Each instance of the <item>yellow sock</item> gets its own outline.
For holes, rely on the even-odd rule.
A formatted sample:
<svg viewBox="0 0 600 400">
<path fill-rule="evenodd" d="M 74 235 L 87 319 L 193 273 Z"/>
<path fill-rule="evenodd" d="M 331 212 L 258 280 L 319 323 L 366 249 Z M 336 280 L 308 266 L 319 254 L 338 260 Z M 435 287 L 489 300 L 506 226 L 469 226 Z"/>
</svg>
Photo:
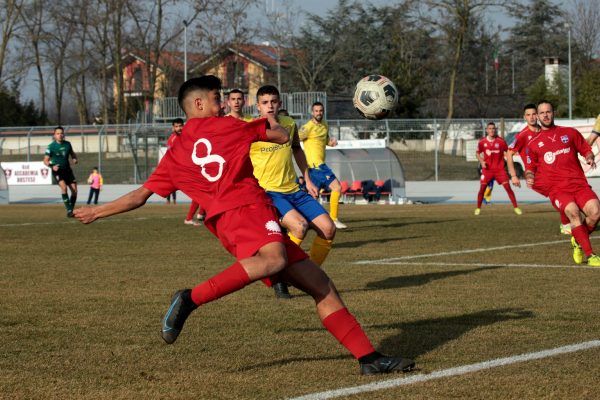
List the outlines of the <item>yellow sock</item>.
<svg viewBox="0 0 600 400">
<path fill-rule="evenodd" d="M 342 193 L 338 192 L 332 191 L 330 195 L 330 210 L 329 212 L 330 216 L 333 220 L 337 220 L 338 218 L 338 209 L 339 201 L 341 194 Z"/>
<path fill-rule="evenodd" d="M 310 259 L 317 265 L 321 266 L 330 251 L 332 247 L 332 240 L 323 239 L 317 235 L 314 240 L 310 249 Z"/>
<path fill-rule="evenodd" d="M 294 236 L 291 232 L 288 232 L 288 235 L 289 237 L 292 241 L 293 242 L 299 246 L 300 246 L 303 240 L 304 239 L 299 239 Z"/>
</svg>

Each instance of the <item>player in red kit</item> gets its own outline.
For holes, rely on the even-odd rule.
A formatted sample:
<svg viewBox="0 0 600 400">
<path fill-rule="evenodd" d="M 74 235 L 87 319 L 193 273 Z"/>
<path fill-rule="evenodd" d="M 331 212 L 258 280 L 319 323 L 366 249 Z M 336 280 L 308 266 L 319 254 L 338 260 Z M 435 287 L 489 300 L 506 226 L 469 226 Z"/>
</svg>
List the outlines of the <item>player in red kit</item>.
<svg viewBox="0 0 600 400">
<path fill-rule="evenodd" d="M 486 127 L 486 137 L 480 140 L 477 147 L 476 156 L 482 167 L 482 172 L 480 182 L 480 187 L 477 199 L 477 207 L 474 214 L 479 215 L 481 211 L 481 206 L 486 188 L 489 182 L 493 179 L 503 186 L 507 193 L 514 208 L 514 212 L 518 215 L 522 214 L 522 210 L 518 207 L 514 193 L 510 187 L 508 176 L 504 168 L 504 161 L 505 153 L 508 149 L 506 142 L 496 134 L 496 127 L 493 122 L 489 122 Z"/>
<path fill-rule="evenodd" d="M 544 188 L 548 191 L 548 196 L 553 206 L 563 211 L 570 221 L 572 234 L 573 258 L 577 264 L 582 264 L 585 254 L 588 266 L 600 266 L 600 257 L 594 254 L 590 242 L 589 235 L 594 229 L 600 218 L 600 203 L 597 196 L 588 183 L 578 159 L 577 152 L 585 158 L 587 164 L 595 168 L 594 156 L 591 148 L 580 133 L 575 128 L 556 126 L 554 122 L 553 104 L 543 100 L 537 107 L 538 116 L 541 126 L 541 131 L 527 146 L 528 154 L 526 176 L 527 186 L 532 187 L 538 186 Z M 581 217 L 581 211 L 586 216 L 584 221 Z"/>
<path fill-rule="evenodd" d="M 527 158 L 527 153 L 526 148 L 527 144 L 537 136 L 541 129 L 538 123 L 537 108 L 536 104 L 527 104 L 524 108 L 524 113 L 523 117 L 526 122 L 526 126 L 516 135 L 513 140 L 508 146 L 508 150 L 506 154 L 507 167 L 511 177 L 511 181 L 514 186 L 520 187 L 520 181 L 515 170 L 513 158 L 513 154 L 518 154 L 525 165 Z M 570 221 L 562 211 L 557 209 L 560 214 L 561 223 L 560 230 L 563 234 L 571 235 Z M 548 195 L 547 189 L 536 186 L 531 188 L 547 198 Z"/>
<path fill-rule="evenodd" d="M 384 356 L 375 351 L 371 343 L 359 324 L 343 303 L 333 283 L 322 269 L 312 262 L 304 252 L 285 235 L 281 231 L 276 210 L 254 176 L 249 154 L 250 146 L 254 141 L 268 141 L 283 144 L 289 140 L 289 133 L 279 125 L 275 117 L 271 115 L 248 123 L 232 117 L 221 117 L 221 81 L 215 76 L 204 76 L 187 80 L 179 90 L 178 100 L 188 119 L 181 136 L 163 158 L 156 169 L 142 187 L 112 202 L 98 207 L 77 209 L 74 215 L 83 223 L 90 223 L 94 220 L 134 209 L 143 205 L 152 194 L 164 195 L 177 189 L 204 206 L 207 211 L 205 225 L 237 260 L 232 265 L 194 288 L 177 291 L 163 319 L 162 336 L 167 344 L 174 343 L 189 315 L 200 306 L 239 290 L 257 280 L 264 279 L 274 282 L 285 280 L 313 297 L 322 324 L 358 360 L 361 374 L 372 374 L 412 370 L 415 362 L 406 358 Z"/>
</svg>

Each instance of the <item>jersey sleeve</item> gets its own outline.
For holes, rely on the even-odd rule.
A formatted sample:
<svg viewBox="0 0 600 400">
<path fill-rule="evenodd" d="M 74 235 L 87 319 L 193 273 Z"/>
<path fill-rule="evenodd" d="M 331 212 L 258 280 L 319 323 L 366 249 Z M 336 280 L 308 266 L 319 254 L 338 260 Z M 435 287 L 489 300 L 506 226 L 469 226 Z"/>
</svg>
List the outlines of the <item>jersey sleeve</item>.
<svg viewBox="0 0 600 400">
<path fill-rule="evenodd" d="M 169 156 L 164 156 L 156 169 L 142 186 L 157 194 L 163 197 L 165 197 L 178 189 L 173 185 L 170 177 L 169 170 Z"/>
<path fill-rule="evenodd" d="M 290 132 L 291 146 L 292 148 L 296 148 L 301 147 L 300 144 L 300 140 L 296 124 L 294 123 L 291 127 Z"/>
<path fill-rule="evenodd" d="M 593 151 L 591 147 L 586 141 L 581 133 L 575 129 L 572 130 L 572 135 L 577 151 L 584 157 L 591 153 L 593 153 Z"/>
<path fill-rule="evenodd" d="M 532 150 L 531 143 L 525 147 L 526 157 L 527 158 L 523 161 L 525 165 L 525 169 L 526 171 L 530 171 L 535 173 L 537 169 L 537 153 L 534 153 L 536 152 Z"/>
<path fill-rule="evenodd" d="M 246 133 L 250 134 L 252 138 L 251 142 L 260 141 L 269 141 L 266 134 L 268 121 L 266 118 L 260 118 L 244 124 L 244 129 Z"/>
<path fill-rule="evenodd" d="M 305 141 L 308 137 L 308 130 L 307 125 L 309 124 L 305 124 L 300 128 L 298 132 L 298 136 L 301 141 Z"/>
<path fill-rule="evenodd" d="M 51 157 L 52 153 L 52 151 L 50 145 L 48 145 L 45 151 L 45 155 Z"/>
</svg>

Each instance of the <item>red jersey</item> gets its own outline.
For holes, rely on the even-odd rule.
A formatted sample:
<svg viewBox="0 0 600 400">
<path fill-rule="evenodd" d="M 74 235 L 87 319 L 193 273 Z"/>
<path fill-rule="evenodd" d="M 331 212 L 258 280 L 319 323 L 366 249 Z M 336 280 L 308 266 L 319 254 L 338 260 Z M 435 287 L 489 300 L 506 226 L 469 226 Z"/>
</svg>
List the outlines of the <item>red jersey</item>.
<svg viewBox="0 0 600 400">
<path fill-rule="evenodd" d="M 555 191 L 566 191 L 571 192 L 582 186 L 588 186 L 587 180 L 582 169 L 577 153 L 585 157 L 593 151 L 578 130 L 568 127 L 555 126 L 547 130 L 543 130 L 527 145 L 528 157 L 526 161 L 527 170 L 534 172 L 535 176 L 535 186 L 547 189 L 548 193 Z"/>
<path fill-rule="evenodd" d="M 496 137 L 491 141 L 486 137 L 479 141 L 477 148 L 477 153 L 479 154 L 483 153 L 483 159 L 486 164 L 486 170 L 495 170 L 504 169 L 504 153 L 509 149 L 506 143 L 501 137 Z"/>
<path fill-rule="evenodd" d="M 539 132 L 535 132 L 531 130 L 527 125 L 526 127 L 519 132 L 514 138 L 512 142 L 508 145 L 508 149 L 518 153 L 525 164 L 527 156 L 526 151 L 526 147 L 529 142 L 537 136 Z"/>
<path fill-rule="evenodd" d="M 249 156 L 250 144 L 256 141 L 267 141 L 266 131 L 267 119 L 259 119 L 248 123 L 232 117 L 191 118 L 183 128 L 182 134 L 178 136 L 153 173 L 144 184 L 146 188 L 159 195 L 164 197 L 176 190 L 181 190 L 194 201 L 203 205 L 207 212 L 207 218 L 244 205 L 260 203 L 271 204 L 270 200 L 253 175 L 253 168 Z"/>
<path fill-rule="evenodd" d="M 169 148 L 173 146 L 176 140 L 179 135 L 174 132 L 172 132 L 172 133 L 168 139 L 166 144 L 166 148 L 167 146 Z"/>
</svg>

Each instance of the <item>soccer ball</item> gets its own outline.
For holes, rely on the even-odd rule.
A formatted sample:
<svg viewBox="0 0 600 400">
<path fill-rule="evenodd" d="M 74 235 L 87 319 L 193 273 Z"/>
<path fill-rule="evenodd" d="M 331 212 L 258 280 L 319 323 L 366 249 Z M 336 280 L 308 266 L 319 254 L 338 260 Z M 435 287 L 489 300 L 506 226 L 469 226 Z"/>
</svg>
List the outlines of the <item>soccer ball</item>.
<svg viewBox="0 0 600 400">
<path fill-rule="evenodd" d="M 373 74 L 364 77 L 357 83 L 353 99 L 354 106 L 363 117 L 370 119 L 381 119 L 386 117 L 396 106 L 398 99 L 398 90 L 390 79 L 381 75 Z"/>
</svg>

